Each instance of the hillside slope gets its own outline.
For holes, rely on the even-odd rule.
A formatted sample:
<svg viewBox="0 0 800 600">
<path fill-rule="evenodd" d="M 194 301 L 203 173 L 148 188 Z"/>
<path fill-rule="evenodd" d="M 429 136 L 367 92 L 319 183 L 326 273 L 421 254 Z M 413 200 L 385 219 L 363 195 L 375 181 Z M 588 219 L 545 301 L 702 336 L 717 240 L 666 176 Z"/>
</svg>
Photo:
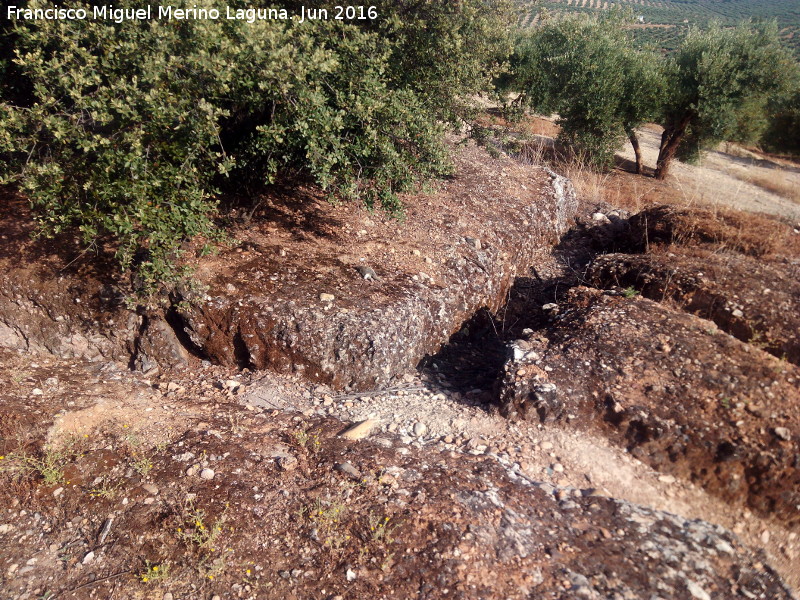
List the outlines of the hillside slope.
<svg viewBox="0 0 800 600">
<path fill-rule="evenodd" d="M 633 11 L 639 22 L 634 26 L 637 39 L 644 43 L 651 43 L 666 50 L 673 50 L 681 37 L 691 25 L 703 26 L 712 21 L 730 24 L 749 19 L 777 19 L 783 40 L 796 54 L 800 56 L 800 8 L 795 0 L 763 0 L 759 2 L 750 2 L 746 0 L 633 0 L 550 0 L 538 3 L 520 0 L 521 12 L 519 24 L 524 27 L 537 23 L 540 8 L 555 12 L 583 12 L 590 13 L 609 10 L 616 6 Z"/>
</svg>

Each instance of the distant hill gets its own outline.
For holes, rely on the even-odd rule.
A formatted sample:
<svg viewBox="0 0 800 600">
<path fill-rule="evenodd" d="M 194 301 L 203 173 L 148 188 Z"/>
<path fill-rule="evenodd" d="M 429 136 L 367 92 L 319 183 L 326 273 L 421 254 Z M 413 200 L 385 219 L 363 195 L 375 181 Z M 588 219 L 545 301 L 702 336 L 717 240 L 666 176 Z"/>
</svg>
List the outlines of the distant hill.
<svg viewBox="0 0 800 600">
<path fill-rule="evenodd" d="M 667 51 L 674 50 L 681 36 L 689 26 L 694 24 L 702 26 L 713 20 L 730 24 L 752 18 L 777 18 L 783 40 L 792 49 L 796 56 L 800 56 L 800 2 L 796 0 L 618 0 L 554 0 L 541 2 L 536 5 L 525 0 L 519 0 L 522 10 L 519 23 L 523 26 L 532 26 L 536 21 L 540 8 L 555 12 L 593 12 L 607 10 L 615 6 L 632 9 L 638 21 L 634 26 L 636 37 L 644 43 L 649 43 Z"/>
</svg>

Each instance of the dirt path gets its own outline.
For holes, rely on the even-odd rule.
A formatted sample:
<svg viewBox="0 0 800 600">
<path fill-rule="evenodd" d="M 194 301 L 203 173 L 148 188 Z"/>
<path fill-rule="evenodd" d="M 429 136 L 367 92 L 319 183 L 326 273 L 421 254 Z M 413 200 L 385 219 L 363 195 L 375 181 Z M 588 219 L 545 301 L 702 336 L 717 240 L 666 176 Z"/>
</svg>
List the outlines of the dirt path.
<svg viewBox="0 0 800 600">
<path fill-rule="evenodd" d="M 531 479 L 564 488 L 595 488 L 602 494 L 691 519 L 701 519 L 733 530 L 748 544 L 765 550 L 772 564 L 796 592 L 800 589 L 800 572 L 795 563 L 800 551 L 797 537 L 773 521 L 758 518 L 747 510 L 729 506 L 690 483 L 661 475 L 603 438 L 581 431 L 524 422 L 512 423 L 500 415 L 487 410 L 483 402 L 488 392 L 477 389 L 466 395 L 445 389 L 409 374 L 403 389 L 358 396 L 333 396 L 319 389 L 307 398 L 279 393 L 275 381 L 268 377 L 252 386 L 241 398 L 244 403 L 258 410 L 273 409 L 299 411 L 308 416 L 332 416 L 348 423 L 372 419 L 377 421 L 375 432 L 397 433 L 409 447 L 426 448 L 433 452 L 481 454 L 491 455 L 508 469 L 518 469 Z"/>
<path fill-rule="evenodd" d="M 764 182 L 769 186 L 778 186 L 785 190 L 800 190 L 800 167 L 748 157 L 742 157 L 717 150 L 707 152 L 699 165 L 691 165 L 675 161 L 669 180 L 679 190 L 688 205 L 724 206 L 746 211 L 767 213 L 800 221 L 800 203 L 750 182 Z M 638 130 L 645 166 L 654 167 L 657 159 L 661 132 L 660 128 L 647 126 Z M 626 144 L 618 153 L 621 158 L 633 161 L 634 157 L 630 145 Z"/>
<path fill-rule="evenodd" d="M 659 473 L 602 437 L 570 425 L 577 422 L 570 419 L 560 426 L 526 422 L 511 422 L 490 407 L 493 380 L 484 371 L 502 350 L 499 333 L 489 327 L 486 335 L 476 341 L 452 344 L 452 352 L 444 351 L 427 361 L 421 373 L 408 373 L 396 388 L 365 394 L 336 394 L 321 386 L 312 386 L 305 395 L 289 395 L 269 375 L 255 383 L 239 398 L 253 410 L 294 410 L 310 417 L 334 417 L 347 423 L 374 419 L 376 432 L 397 434 L 407 446 L 455 455 L 459 453 L 491 456 L 510 470 L 516 470 L 533 480 L 564 488 L 595 488 L 599 493 L 691 519 L 701 519 L 733 530 L 748 544 L 763 549 L 772 564 L 796 592 L 800 589 L 800 568 L 796 565 L 800 550 L 800 539 L 780 523 L 753 515 L 748 509 L 729 505 L 689 482 Z M 565 274 L 566 267 L 552 256 L 537 265 L 541 276 L 551 281 Z M 487 328 L 486 324 L 470 323 L 468 329 Z"/>
</svg>

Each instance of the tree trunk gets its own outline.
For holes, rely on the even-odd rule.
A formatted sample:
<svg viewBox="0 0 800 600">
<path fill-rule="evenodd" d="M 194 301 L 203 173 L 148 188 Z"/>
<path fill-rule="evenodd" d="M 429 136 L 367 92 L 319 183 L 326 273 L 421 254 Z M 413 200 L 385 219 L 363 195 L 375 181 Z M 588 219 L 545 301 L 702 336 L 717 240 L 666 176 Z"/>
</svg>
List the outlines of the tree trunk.
<svg viewBox="0 0 800 600">
<path fill-rule="evenodd" d="M 687 113 L 677 124 L 665 128 L 662 138 L 655 176 L 659 180 L 665 179 L 668 174 L 671 162 L 674 157 L 693 116 L 691 113 Z"/>
<path fill-rule="evenodd" d="M 641 175 L 643 172 L 643 163 L 640 146 L 637 135 L 633 129 L 627 132 L 634 151 L 636 164 L 636 174 Z"/>
<path fill-rule="evenodd" d="M 673 130 L 664 130 L 667 135 L 666 140 L 663 140 L 657 161 L 657 167 L 655 173 L 656 179 L 662 180 L 667 177 L 671 163 L 674 157 L 682 139 L 683 132 L 676 129 Z"/>
</svg>

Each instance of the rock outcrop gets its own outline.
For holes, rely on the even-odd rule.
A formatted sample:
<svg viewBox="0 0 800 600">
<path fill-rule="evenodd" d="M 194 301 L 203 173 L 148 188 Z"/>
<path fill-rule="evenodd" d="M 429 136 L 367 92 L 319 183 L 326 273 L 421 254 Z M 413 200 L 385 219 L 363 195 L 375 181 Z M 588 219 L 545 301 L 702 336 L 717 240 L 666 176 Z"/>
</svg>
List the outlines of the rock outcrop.
<svg viewBox="0 0 800 600">
<path fill-rule="evenodd" d="M 228 276 L 220 277 L 212 268 L 207 279 L 210 299 L 179 313 L 183 329 L 197 353 L 225 365 L 301 373 L 310 380 L 325 382 L 336 388 L 370 389 L 415 366 L 425 355 L 434 353 L 474 313 L 484 307 L 495 310 L 502 306 L 516 277 L 535 261 L 536 253 L 556 242 L 569 226 L 577 205 L 571 183 L 549 170 L 522 167 L 505 158 L 499 164 L 486 161 L 482 150 L 471 148 L 458 155 L 458 175 L 432 198 L 418 196 L 406 198 L 407 221 L 365 219 L 368 229 L 338 227 L 329 233 L 314 233 L 312 243 L 303 253 L 292 252 L 290 241 L 254 229 L 245 233 L 249 246 L 247 261 L 226 256 Z M 364 279 L 357 267 L 373 268 L 376 276 Z"/>
<path fill-rule="evenodd" d="M 691 481 L 731 502 L 744 502 L 762 514 L 771 514 L 797 527 L 800 521 L 800 369 L 722 332 L 712 323 L 644 298 L 586 288 L 574 288 L 560 304 L 558 313 L 546 327 L 513 344 L 497 388 L 501 411 L 509 417 L 561 422 L 572 427 L 595 428 L 656 469 Z"/>
<path fill-rule="evenodd" d="M 338 388 L 369 389 L 416 365 L 426 354 L 435 352 L 472 314 L 484 307 L 495 310 L 502 306 L 517 274 L 525 271 L 541 250 L 554 244 L 569 226 L 578 204 L 570 181 L 546 169 L 522 166 L 507 158 L 491 159 L 483 150 L 473 147 L 457 151 L 457 175 L 434 194 L 405 197 L 406 220 L 371 213 L 356 205 L 333 206 L 317 190 L 300 188 L 266 197 L 258 217 L 233 232 L 239 243 L 219 256 L 197 260 L 197 279 L 209 288 L 204 300 L 179 310 L 175 307 L 166 314 L 126 310 L 111 281 L 106 281 L 82 259 L 75 266 L 66 264 L 74 249 L 29 240 L 23 200 L 15 199 L 16 210 L 5 209 L 2 220 L 4 232 L 11 233 L 0 259 L 0 343 L 6 347 L 47 352 L 60 356 L 119 360 L 143 370 L 187 364 L 187 350 L 219 364 L 296 373 Z M 41 263 L 34 268 L 18 258 L 27 255 Z"/>
</svg>

